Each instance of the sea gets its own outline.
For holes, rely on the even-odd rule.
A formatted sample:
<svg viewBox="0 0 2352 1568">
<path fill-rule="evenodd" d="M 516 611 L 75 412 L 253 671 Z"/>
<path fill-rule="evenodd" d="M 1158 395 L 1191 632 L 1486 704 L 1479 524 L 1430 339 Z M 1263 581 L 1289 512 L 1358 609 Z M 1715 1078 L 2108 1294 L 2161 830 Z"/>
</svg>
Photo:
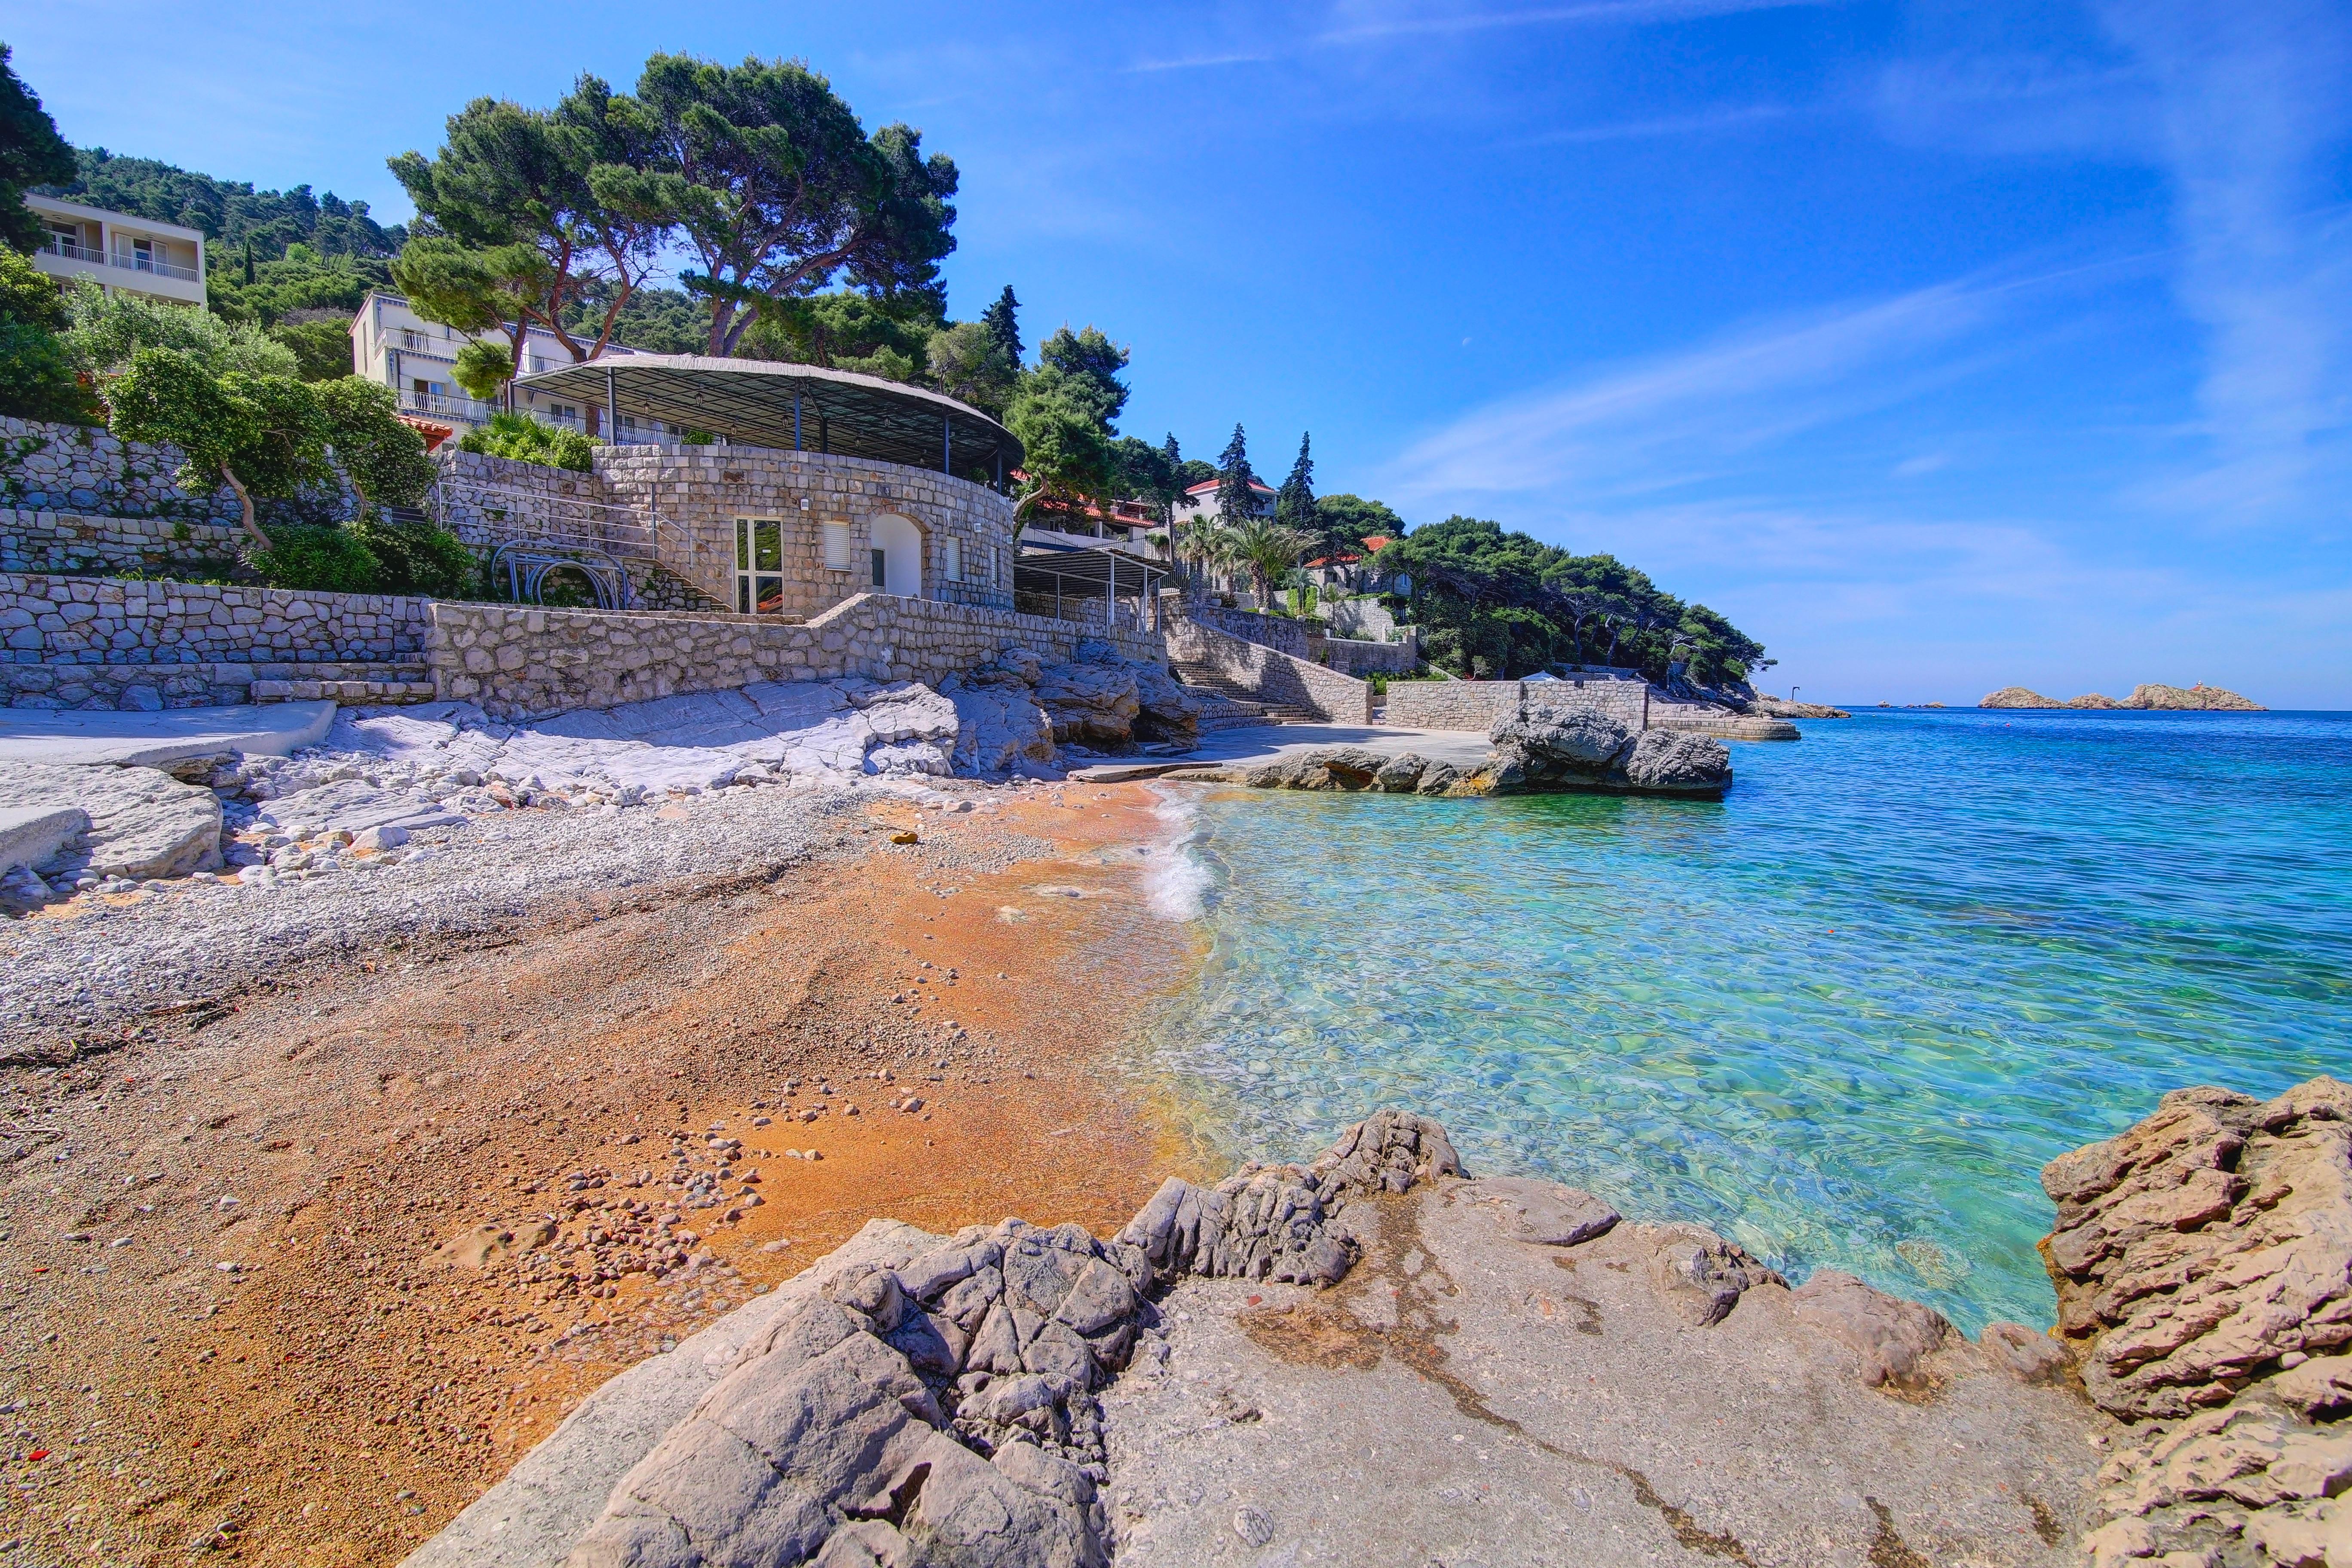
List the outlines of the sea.
<svg viewBox="0 0 2352 1568">
<path fill-rule="evenodd" d="M 1722 803 L 1571 795 L 1475 800 L 1225 791 L 1166 807 L 1180 849 L 1158 892 L 1164 911 L 1192 922 L 1201 958 L 1140 1032 L 1136 1062 L 1205 1162 L 1310 1156 L 1373 1107 L 1407 1106 L 1444 1120 L 1475 1174 L 1538 1174 L 1594 1190 L 1632 1219 L 1704 1222 L 1797 1280 L 1827 1267 L 1933 1305 L 1970 1333 L 1996 1318 L 2046 1327 L 2055 1302 L 2037 1247 L 2054 1212 L 2037 1178 L 2046 1161 L 2147 1116 L 2168 1089 L 2209 1083 L 2265 1098 L 2317 1073 L 2352 1078 L 2352 714 L 1859 710 L 1849 720 L 1801 721 L 1801 742 L 1732 744 L 1737 783 Z"/>
</svg>

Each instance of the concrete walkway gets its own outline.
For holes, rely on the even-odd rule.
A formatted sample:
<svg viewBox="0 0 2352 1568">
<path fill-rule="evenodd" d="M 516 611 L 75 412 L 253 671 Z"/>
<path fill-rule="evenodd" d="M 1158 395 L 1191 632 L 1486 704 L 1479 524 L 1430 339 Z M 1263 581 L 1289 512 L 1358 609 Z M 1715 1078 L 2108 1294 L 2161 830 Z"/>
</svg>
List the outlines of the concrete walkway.
<svg viewBox="0 0 2352 1568">
<path fill-rule="evenodd" d="M 1197 748 L 1180 756 L 1142 761 L 1118 760 L 1074 770 L 1069 776 L 1081 782 L 1114 782 L 1154 776 L 1181 767 L 1259 765 L 1301 751 L 1346 745 L 1363 747 L 1389 757 L 1411 751 L 1468 772 L 1483 763 L 1493 748 L 1486 735 L 1480 731 L 1424 730 L 1325 723 L 1256 726 L 1217 731 L 1202 737 Z"/>
<path fill-rule="evenodd" d="M 302 701 L 262 706 L 235 706 L 141 711 L 72 710 L 0 709 L 0 761 L 62 765 L 160 765 L 175 760 L 229 752 L 283 756 L 324 739 L 338 709 L 332 701 Z"/>
</svg>

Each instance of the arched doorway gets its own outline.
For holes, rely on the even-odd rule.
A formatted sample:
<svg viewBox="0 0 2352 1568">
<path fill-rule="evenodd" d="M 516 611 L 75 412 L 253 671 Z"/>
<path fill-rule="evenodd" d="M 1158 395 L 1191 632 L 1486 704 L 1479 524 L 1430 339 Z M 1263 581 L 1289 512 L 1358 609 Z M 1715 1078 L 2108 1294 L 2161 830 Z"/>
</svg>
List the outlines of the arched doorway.
<svg viewBox="0 0 2352 1568">
<path fill-rule="evenodd" d="M 923 595 L 923 532 L 913 521 L 897 514 L 878 514 L 872 520 L 871 542 L 873 556 L 872 586 L 889 595 L 919 598 Z"/>
</svg>

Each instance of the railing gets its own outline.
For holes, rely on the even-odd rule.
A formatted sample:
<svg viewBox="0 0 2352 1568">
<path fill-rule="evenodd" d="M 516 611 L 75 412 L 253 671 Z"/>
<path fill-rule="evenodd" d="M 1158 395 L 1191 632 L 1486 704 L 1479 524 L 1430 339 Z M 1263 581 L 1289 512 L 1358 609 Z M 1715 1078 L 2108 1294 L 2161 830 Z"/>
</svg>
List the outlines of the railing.
<svg viewBox="0 0 2352 1568">
<path fill-rule="evenodd" d="M 128 250 L 118 249 L 110 264 L 121 269 L 144 272 L 186 281 L 199 281 L 202 276 L 194 268 L 141 256 Z"/>
<path fill-rule="evenodd" d="M 419 392 L 412 388 L 401 388 L 397 393 L 399 411 L 432 417 L 457 420 L 470 424 L 486 424 L 498 410 L 495 405 L 467 396 Z"/>
<path fill-rule="evenodd" d="M 537 547 L 542 550 L 596 552 L 619 559 L 661 563 L 662 524 L 657 511 L 544 493 L 522 487 L 478 483 L 445 478 L 435 484 L 427 501 L 436 521 L 470 543 Z M 695 553 L 694 531 L 673 525 L 669 535 L 686 557 L 685 569 L 690 574 Z"/>
<path fill-rule="evenodd" d="M 67 258 L 105 265 L 107 258 L 103 251 L 51 236 L 41 247 L 48 253 Z"/>
</svg>

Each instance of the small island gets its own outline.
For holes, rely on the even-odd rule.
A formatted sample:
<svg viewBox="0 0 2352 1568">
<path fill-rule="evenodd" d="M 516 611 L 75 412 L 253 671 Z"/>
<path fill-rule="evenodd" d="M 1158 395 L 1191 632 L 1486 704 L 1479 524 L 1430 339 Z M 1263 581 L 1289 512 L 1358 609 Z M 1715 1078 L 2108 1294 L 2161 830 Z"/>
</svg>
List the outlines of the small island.
<svg viewBox="0 0 2352 1568">
<path fill-rule="evenodd" d="M 2022 686 L 2009 686 L 1985 696 L 1979 704 L 1979 709 L 2028 710 L 2217 711 L 2267 711 L 2267 708 L 2240 694 L 2200 682 L 2188 689 L 2156 683 L 2138 683 L 2126 699 L 2117 700 L 2095 692 L 2066 700 L 2051 699 Z"/>
</svg>

